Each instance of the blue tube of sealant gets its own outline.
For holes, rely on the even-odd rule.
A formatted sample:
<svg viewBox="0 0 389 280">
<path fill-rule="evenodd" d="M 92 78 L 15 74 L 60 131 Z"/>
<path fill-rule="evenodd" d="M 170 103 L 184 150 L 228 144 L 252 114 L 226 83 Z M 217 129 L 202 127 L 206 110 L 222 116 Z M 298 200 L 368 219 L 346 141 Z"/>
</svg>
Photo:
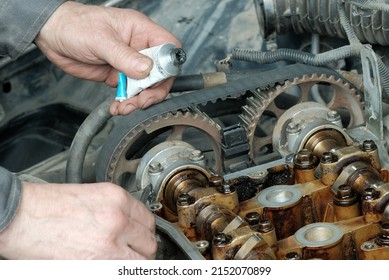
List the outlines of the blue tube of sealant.
<svg viewBox="0 0 389 280">
<path fill-rule="evenodd" d="M 173 44 L 172 43 L 156 46 L 138 52 L 149 57 L 153 60 L 153 66 L 148 77 L 141 79 L 134 79 L 126 76 L 122 73 L 119 73 L 118 85 L 115 99 L 121 102 L 136 95 L 145 89 L 150 87 L 159 82 L 168 78 L 178 75 L 182 64 L 186 61 L 186 54 L 182 49 Z"/>
<path fill-rule="evenodd" d="M 115 100 L 121 102 L 126 99 L 127 99 L 127 77 L 122 72 L 118 72 L 119 76 L 118 83 L 117 87 Z"/>
</svg>

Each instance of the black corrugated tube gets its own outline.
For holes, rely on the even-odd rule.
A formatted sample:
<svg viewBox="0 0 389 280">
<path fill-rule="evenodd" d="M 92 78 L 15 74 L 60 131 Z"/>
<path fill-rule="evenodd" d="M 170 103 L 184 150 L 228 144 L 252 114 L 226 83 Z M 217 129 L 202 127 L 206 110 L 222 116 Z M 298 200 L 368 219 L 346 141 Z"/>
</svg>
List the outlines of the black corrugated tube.
<svg viewBox="0 0 389 280">
<path fill-rule="evenodd" d="M 331 37 L 346 38 L 347 34 L 341 25 L 338 4 L 344 0 L 291 0 L 287 1 L 267 0 L 254 0 L 256 4 L 256 8 L 259 22 L 264 29 L 264 35 L 266 36 L 275 32 L 279 34 L 284 34 L 292 30 L 299 34 L 308 32 Z M 356 35 L 361 42 L 365 43 L 385 45 L 389 45 L 389 0 L 383 0 L 386 2 L 381 2 L 369 0 L 345 0 L 345 13 Z"/>
<path fill-rule="evenodd" d="M 265 64 L 274 63 L 280 61 L 289 61 L 311 65 L 316 66 L 321 66 L 326 65 L 339 60 L 354 56 L 359 56 L 360 54 L 361 48 L 363 48 L 363 44 L 354 44 L 345 46 L 319 54 L 314 54 L 298 50 L 292 49 L 278 49 L 274 51 L 268 52 L 263 52 L 254 50 L 242 49 L 238 48 L 234 50 L 230 59 L 237 60 L 253 62 L 261 64 Z"/>
<path fill-rule="evenodd" d="M 345 7 L 344 3 L 340 2 L 339 1 L 338 8 L 338 9 L 340 17 L 340 21 L 347 35 L 348 41 L 349 39 L 350 44 L 357 44 L 357 45 L 361 43 L 358 38 L 347 17 L 346 16 L 345 11 Z M 388 97 L 389 91 L 389 72 L 386 66 L 383 62 L 379 56 L 377 56 L 378 65 L 380 77 L 380 81 L 385 92 Z M 360 2 L 364 5 L 368 6 L 369 4 L 366 2 L 372 2 L 368 0 L 352 0 L 352 2 Z M 389 7 L 388 5 L 380 5 L 379 9 L 380 8 L 385 8 L 385 6 Z M 379 3 L 382 4 L 384 3 Z"/>
</svg>

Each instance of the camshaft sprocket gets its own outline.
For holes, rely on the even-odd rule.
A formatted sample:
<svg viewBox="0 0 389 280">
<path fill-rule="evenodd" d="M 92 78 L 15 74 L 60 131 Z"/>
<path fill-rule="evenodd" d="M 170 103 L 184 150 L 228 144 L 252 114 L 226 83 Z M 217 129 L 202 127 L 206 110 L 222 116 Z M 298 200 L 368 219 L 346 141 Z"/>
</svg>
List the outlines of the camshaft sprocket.
<svg viewBox="0 0 389 280">
<path fill-rule="evenodd" d="M 142 156 L 149 150 L 156 145 L 162 142 L 172 140 L 179 140 L 184 141 L 203 151 L 208 158 L 209 168 L 217 172 L 221 172 L 222 167 L 220 149 L 220 126 L 204 113 L 200 111 L 195 107 L 190 107 L 184 111 L 168 112 L 143 121 L 135 127 L 122 127 L 118 130 L 112 132 L 112 137 L 114 141 L 106 143 L 105 150 L 110 151 L 104 155 L 98 160 L 105 163 L 103 169 L 98 171 L 101 174 L 105 174 L 102 180 L 112 182 L 120 185 L 126 188 L 131 192 L 136 190 L 127 188 L 134 186 L 135 174 Z M 120 131 L 129 131 L 124 136 L 119 137 Z M 193 143 L 193 139 L 201 139 L 201 141 L 197 140 Z"/>
<path fill-rule="evenodd" d="M 329 109 L 337 111 L 342 117 L 343 125 L 348 128 L 364 123 L 363 104 L 361 101 L 361 96 L 357 91 L 347 80 L 329 75 L 324 75 L 311 74 L 297 77 L 292 80 L 287 80 L 284 84 L 276 86 L 270 89 L 258 89 L 254 91 L 252 96 L 246 99 L 246 105 L 242 107 L 242 113 L 239 117 L 247 132 L 247 136 L 250 147 L 250 158 L 254 163 L 258 163 L 260 157 L 272 151 L 271 142 L 272 144 L 272 128 L 279 117 L 288 109 L 295 104 L 314 100 L 312 97 L 313 92 L 316 93 L 316 98 L 326 105 Z"/>
</svg>

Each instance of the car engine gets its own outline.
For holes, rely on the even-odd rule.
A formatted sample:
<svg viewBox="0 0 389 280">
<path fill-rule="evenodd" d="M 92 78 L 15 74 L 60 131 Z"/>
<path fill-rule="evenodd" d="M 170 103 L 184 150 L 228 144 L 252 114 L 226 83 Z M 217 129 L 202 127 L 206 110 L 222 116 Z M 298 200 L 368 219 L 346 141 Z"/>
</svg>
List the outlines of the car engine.
<svg viewBox="0 0 389 280">
<path fill-rule="evenodd" d="M 133 8 L 143 12 L 175 34 L 182 41 L 187 59 L 166 100 L 149 108 L 136 111 L 127 116 L 111 117 L 107 108 L 114 100 L 114 90 L 104 85 L 70 77 L 49 63 L 34 46 L 16 61 L 0 60 L 0 80 L 2 84 L 0 99 L 0 164 L 28 180 L 81 183 L 106 181 L 120 185 L 147 205 L 156 217 L 159 245 L 157 259 L 272 260 L 328 259 L 332 260 L 389 259 L 389 117 L 389 78 L 387 55 L 389 40 L 389 1 L 349 0 L 309 0 L 199 1 L 190 4 L 183 0 L 156 1 L 86 1 L 95 4 Z"/>
</svg>

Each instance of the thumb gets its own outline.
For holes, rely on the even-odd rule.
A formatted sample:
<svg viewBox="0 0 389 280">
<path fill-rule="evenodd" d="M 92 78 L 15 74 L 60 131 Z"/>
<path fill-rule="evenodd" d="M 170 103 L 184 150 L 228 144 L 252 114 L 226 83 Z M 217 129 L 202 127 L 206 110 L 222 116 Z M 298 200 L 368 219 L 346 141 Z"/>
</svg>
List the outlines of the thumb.
<svg viewBox="0 0 389 280">
<path fill-rule="evenodd" d="M 148 57 L 139 53 L 139 52 L 122 42 L 116 42 L 115 47 L 109 52 L 105 52 L 105 60 L 114 68 L 128 76 L 135 79 L 144 78 L 148 76 L 151 70 L 153 65 L 153 61 Z"/>
</svg>

